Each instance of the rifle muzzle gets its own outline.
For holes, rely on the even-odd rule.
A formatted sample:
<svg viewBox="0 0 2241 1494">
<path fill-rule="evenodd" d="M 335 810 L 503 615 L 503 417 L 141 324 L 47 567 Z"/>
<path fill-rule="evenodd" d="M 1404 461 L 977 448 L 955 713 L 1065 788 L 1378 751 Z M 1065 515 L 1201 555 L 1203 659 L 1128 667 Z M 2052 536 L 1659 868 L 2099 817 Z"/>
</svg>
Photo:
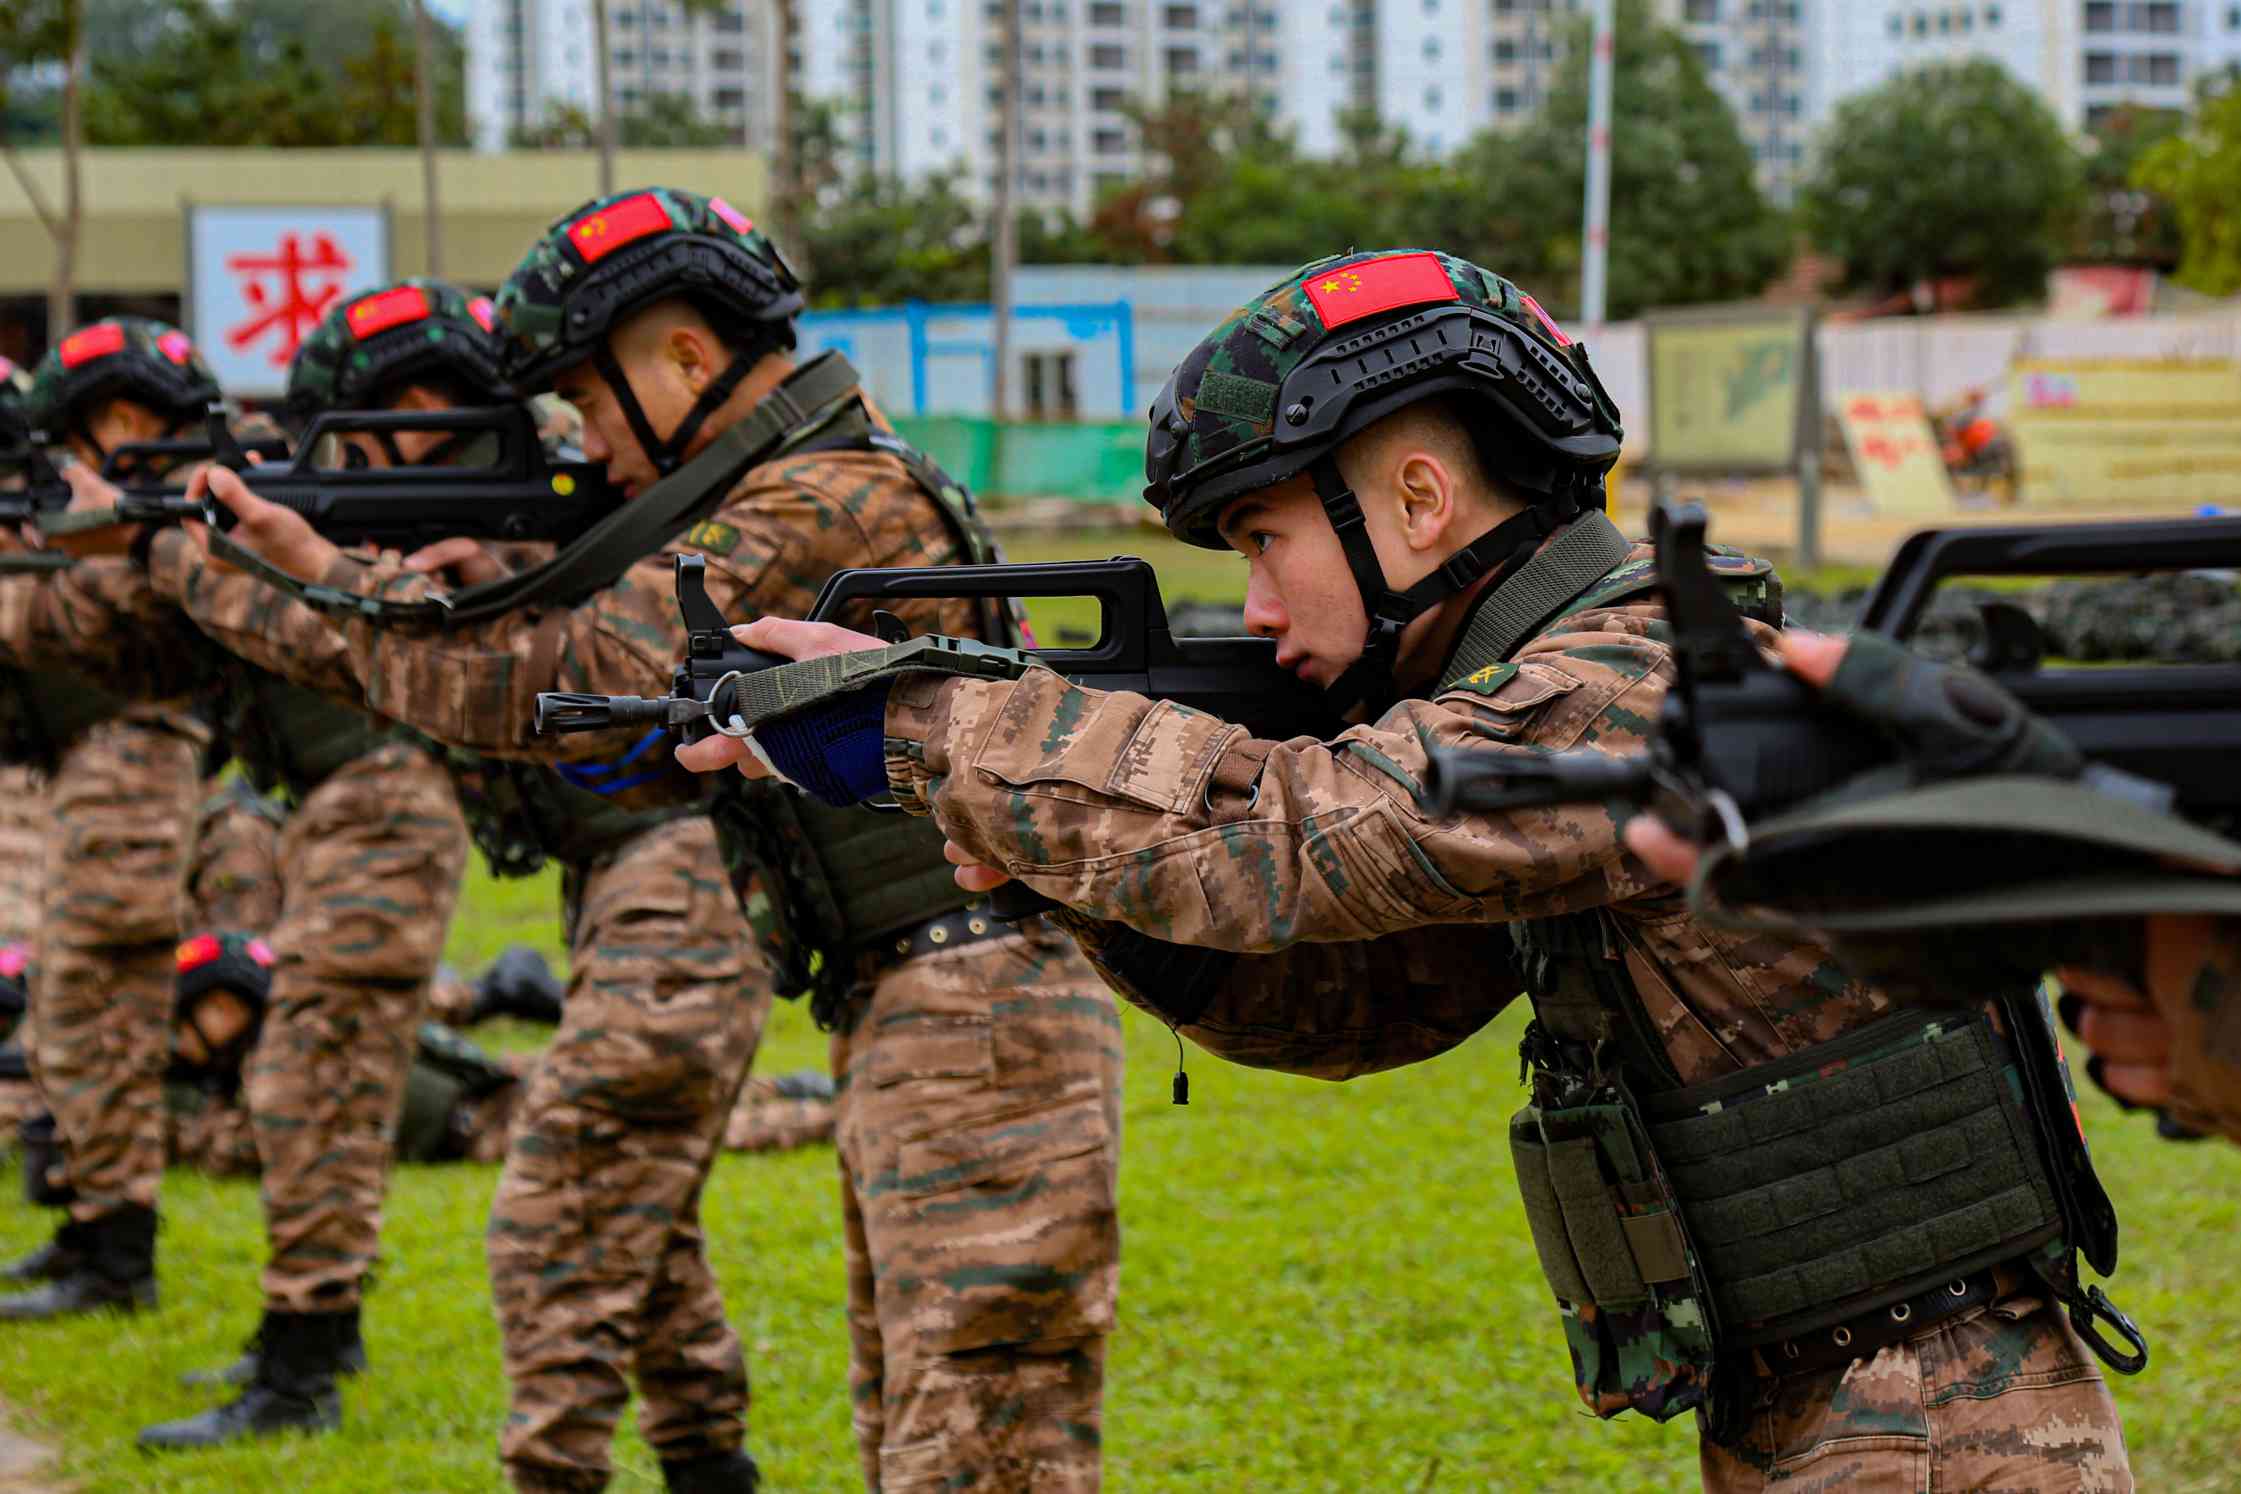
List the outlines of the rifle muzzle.
<svg viewBox="0 0 2241 1494">
<path fill-rule="evenodd" d="M 536 697 L 533 728 L 540 735 L 596 731 L 641 724 L 670 725 L 674 697 L 607 696 L 568 692 L 542 692 Z"/>
<path fill-rule="evenodd" d="M 1618 757 L 1586 750 L 1537 755 L 1503 751 L 1440 748 L 1431 751 L 1420 801 L 1428 813 L 1443 818 L 1460 810 L 1490 812 L 1619 798 L 1639 799 L 1652 784 L 1652 764 L 1643 756 Z"/>
</svg>

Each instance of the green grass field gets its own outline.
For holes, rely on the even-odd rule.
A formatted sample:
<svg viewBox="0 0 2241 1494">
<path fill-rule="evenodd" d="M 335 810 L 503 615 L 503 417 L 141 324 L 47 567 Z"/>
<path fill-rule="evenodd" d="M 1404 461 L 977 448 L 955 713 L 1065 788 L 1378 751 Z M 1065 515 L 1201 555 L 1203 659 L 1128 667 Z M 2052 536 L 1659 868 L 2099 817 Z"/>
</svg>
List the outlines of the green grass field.
<svg viewBox="0 0 2241 1494">
<path fill-rule="evenodd" d="M 1683 1489 L 1694 1485 L 1694 1439 L 1688 1424 L 1597 1423 L 1580 1411 L 1512 1182 L 1502 1123 L 1520 1101 L 1514 1048 L 1524 1014 L 1515 1009 L 1463 1048 L 1429 1064 L 1340 1086 L 1247 1071 L 1193 1054 L 1191 1106 L 1167 1103 L 1175 1050 L 1163 1026 L 1131 1013 L 1122 1196 L 1126 1235 L 1122 1321 L 1111 1359 L 1106 1421 L 1108 1482 L 1117 1491 Z M 175 1384 L 179 1372 L 230 1357 L 253 1320 L 261 1242 L 254 1185 L 175 1173 L 166 1182 L 162 1310 L 139 1318 L 9 1327 L 0 1337 L 0 1390 L 27 1430 L 62 1446 L 64 1476 L 82 1490 L 484 1490 L 498 1485 L 493 1446 L 505 1399 L 479 1244 L 494 1168 L 402 1167 L 391 1190 L 382 1275 L 365 1316 L 374 1373 L 347 1388 L 344 1432 L 239 1451 L 149 1460 L 131 1446 L 139 1425 L 199 1409 L 210 1397 Z M 2228 1298 L 2241 1222 L 2241 1151 L 2157 1141 L 2151 1125 L 2090 1097 L 2084 1107 L 2101 1167 L 2125 1217 L 2126 1261 L 2113 1293 L 2154 1340 L 2155 1366 L 2117 1388 L 2143 1490 L 2233 1490 L 2241 1438 L 2241 1302 Z M 819 1148 L 782 1156 L 724 1156 L 705 1208 L 715 1262 L 755 1380 L 750 1442 L 775 1491 L 859 1488 L 844 1396 L 843 1287 L 833 1156 Z M 497 885 L 478 875 L 463 902 L 450 952 L 471 965 L 518 938 L 558 951 L 551 879 Z M 1175 596 L 1235 591 L 1238 566 L 1129 535 L 1073 543 L 1065 554 L 1152 553 Z M 757 1062 L 765 1073 L 820 1063 L 823 1044 L 800 1009 L 782 1004 Z M 45 1236 L 52 1217 L 24 1206 L 12 1185 L 0 1193 L 0 1247 L 27 1247 Z M 618 1489 L 659 1488 L 658 1472 L 633 1432 L 623 1434 Z M 1013 545 L 1014 558 L 1055 558 L 1059 545 Z M 1044 627 L 1088 619 L 1038 608 Z M 511 1046 L 536 1030 L 510 1026 L 494 1036 Z"/>
</svg>

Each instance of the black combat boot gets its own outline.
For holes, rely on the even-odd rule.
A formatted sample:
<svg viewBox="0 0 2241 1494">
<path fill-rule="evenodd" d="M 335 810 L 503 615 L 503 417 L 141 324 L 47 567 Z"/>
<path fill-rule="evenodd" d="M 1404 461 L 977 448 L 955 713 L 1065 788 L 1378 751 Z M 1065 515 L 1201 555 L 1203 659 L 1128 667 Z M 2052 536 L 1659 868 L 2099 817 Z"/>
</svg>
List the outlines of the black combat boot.
<svg viewBox="0 0 2241 1494">
<path fill-rule="evenodd" d="M 755 1463 L 743 1450 L 672 1460 L 664 1459 L 661 1464 L 666 1489 L 672 1494 L 756 1494 L 759 1484 L 759 1472 Z"/>
<path fill-rule="evenodd" d="M 19 1142 L 22 1153 L 24 1196 L 33 1206 L 63 1208 L 75 1201 L 75 1191 L 67 1181 L 65 1149 L 52 1113 L 43 1113 L 24 1119 L 19 1128 Z"/>
<path fill-rule="evenodd" d="M 256 1374 L 237 1399 L 189 1418 L 144 1428 L 136 1439 L 144 1450 L 173 1450 L 212 1447 L 289 1431 L 326 1432 L 341 1426 L 341 1406 L 335 1384 L 345 1333 L 344 1314 L 302 1314 L 268 1313 L 260 1330 Z"/>
<path fill-rule="evenodd" d="M 233 1362 L 217 1368 L 186 1372 L 180 1382 L 189 1386 L 239 1387 L 249 1385 L 255 1380 L 264 1338 L 271 1315 L 268 1313 L 246 1342 L 240 1356 Z M 341 1340 L 336 1367 L 338 1376 L 354 1376 L 366 1370 L 367 1360 L 361 1333 L 360 1307 L 354 1306 L 337 1315 L 345 1320 L 340 1329 Z"/>
<path fill-rule="evenodd" d="M 157 1217 L 153 1208 L 127 1204 L 93 1220 L 68 1222 L 57 1234 L 56 1244 L 80 1257 L 72 1269 L 33 1291 L 0 1298 L 0 1320 L 41 1320 L 105 1310 L 131 1312 L 157 1305 L 154 1257 Z"/>
</svg>

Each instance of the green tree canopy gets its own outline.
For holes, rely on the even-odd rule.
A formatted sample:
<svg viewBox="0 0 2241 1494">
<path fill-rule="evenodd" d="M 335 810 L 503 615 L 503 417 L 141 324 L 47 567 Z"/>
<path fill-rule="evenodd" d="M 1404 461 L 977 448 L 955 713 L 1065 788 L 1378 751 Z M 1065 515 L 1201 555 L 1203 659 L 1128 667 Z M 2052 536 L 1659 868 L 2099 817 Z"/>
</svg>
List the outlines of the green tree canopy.
<svg viewBox="0 0 2241 1494">
<path fill-rule="evenodd" d="M 1657 23 L 1646 0 L 1620 0 L 1615 37 L 1609 278 L 1609 314 L 1622 319 L 1654 306 L 1739 299 L 1756 295 L 1788 262 L 1791 229 L 1756 186 L 1753 158 L 1726 103 L 1712 87 L 1693 46 L 1680 32 Z M 1519 134 L 1483 133 L 1460 152 L 1451 175 L 1429 201 L 1423 235 L 1517 280 L 1551 303 L 1577 308 L 1591 40 L 1585 19 L 1574 21 L 1549 97 L 1534 119 Z"/>
<path fill-rule="evenodd" d="M 2241 88 L 2232 88 L 2202 101 L 2190 127 L 2147 148 L 2133 170 L 2133 184 L 2168 199 L 2176 213 L 2181 246 L 2178 279 L 2192 288 L 2219 297 L 2241 291 L 2241 215 L 2234 206 L 2241 201 Z"/>
<path fill-rule="evenodd" d="M 2158 144 L 2179 134 L 2186 120 L 2182 112 L 2128 104 L 2119 107 L 2090 130 L 2083 158 L 2083 205 L 2069 249 L 2073 258 L 2095 262 L 2125 262 L 2171 268 L 2178 265 L 2181 247 L 2177 215 L 2169 199 L 2134 182 L 2140 163 Z"/>
<path fill-rule="evenodd" d="M 1918 68 L 1841 103 L 1815 143 L 1814 160 L 1798 196 L 1803 222 L 1814 245 L 1843 261 L 1848 284 L 1889 295 L 1929 278 L 1974 276 L 1981 304 L 1998 305 L 2038 295 L 2070 232 L 2082 193 L 2079 157 L 2046 104 L 1994 62 L 1980 61 Z"/>
<path fill-rule="evenodd" d="M 702 114 L 689 94 L 656 91 L 617 119 L 618 144 L 633 149 L 694 148 L 736 144 L 738 128 Z M 541 124 L 516 127 L 509 132 L 509 145 L 518 148 L 596 148 L 598 141 L 598 120 L 593 113 L 575 104 L 553 103 L 547 106 Z"/>
</svg>

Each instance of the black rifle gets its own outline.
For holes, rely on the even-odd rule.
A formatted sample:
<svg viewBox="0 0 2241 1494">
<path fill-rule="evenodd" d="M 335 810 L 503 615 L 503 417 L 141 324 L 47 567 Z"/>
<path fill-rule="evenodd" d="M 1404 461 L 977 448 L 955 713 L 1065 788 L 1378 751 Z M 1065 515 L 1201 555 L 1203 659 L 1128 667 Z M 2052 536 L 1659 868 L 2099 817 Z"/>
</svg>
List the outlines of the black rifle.
<svg viewBox="0 0 2241 1494">
<path fill-rule="evenodd" d="M 410 550 L 447 537 L 567 543 L 622 502 L 599 464 L 548 459 L 528 407 L 513 404 L 437 411 L 327 411 L 313 418 L 289 460 L 251 463 L 248 449 L 233 437 L 218 406 L 210 407 L 208 457 L 236 472 L 253 494 L 301 514 L 319 533 L 336 544 Z M 387 439 L 413 431 L 443 434 L 448 449 L 481 447 L 489 461 L 367 467 L 318 465 L 325 438 L 363 432 Z M 236 523 L 233 513 L 217 500 L 190 502 L 179 489 L 152 492 L 127 489 L 116 506 L 115 523 L 148 523 L 196 517 L 225 532 Z"/>
<path fill-rule="evenodd" d="M 1098 642 L 1086 647 L 1032 649 L 1037 661 L 1087 688 L 1130 691 L 1170 700 L 1246 725 L 1259 737 L 1330 736 L 1343 727 L 1319 691 L 1275 664 L 1275 643 L 1269 639 L 1179 637 L 1172 632 L 1153 568 L 1139 557 L 1107 560 L 1029 564 L 845 570 L 828 579 L 809 615 L 809 621 L 830 621 L 847 603 L 932 598 L 994 599 L 1088 597 L 1099 601 L 1103 620 Z M 688 742 L 704 739 L 731 713 L 726 692 L 732 676 L 787 662 L 734 643 L 726 621 L 706 595 L 700 556 L 678 556 L 676 564 L 677 598 L 688 633 L 688 656 L 677 666 L 670 696 L 650 698 L 548 692 L 537 697 L 536 730 L 543 734 L 650 725 L 677 727 Z M 883 624 L 900 641 L 899 622 L 882 612 Z"/>
<path fill-rule="evenodd" d="M 1695 503 L 1652 512 L 1659 582 L 1673 634 L 1678 680 L 1666 697 L 1658 733 L 1645 754 L 1621 758 L 1583 750 L 1532 757 L 1514 751 L 1443 748 L 1432 752 L 1424 798 L 1432 812 L 1492 811 L 1613 798 L 1653 803 L 1665 819 L 1701 840 L 1737 840 L 1743 827 L 1891 759 L 1891 749 L 1796 678 L 1764 661 L 1705 561 L 1705 514 Z M 2241 665 L 2191 665 L 2077 669 L 2047 668 L 2037 627 L 2020 608 L 1994 602 L 1985 608 L 1986 641 L 1969 661 L 2064 733 L 2087 757 L 2170 789 L 2173 807 L 2195 817 L 2241 811 Z M 1904 542 L 1866 607 L 1862 626 L 1902 640 L 1911 634 L 1941 580 L 1951 576 L 2109 574 L 2241 565 L 2241 519 L 2182 519 L 1925 531 Z"/>
<path fill-rule="evenodd" d="M 184 485 L 168 477 L 175 470 L 219 457 L 221 451 L 209 438 L 170 438 L 121 443 L 105 454 L 98 475 L 128 497 L 137 510 L 165 506 L 185 511 Z M 40 523 L 42 515 L 59 513 L 68 507 L 74 495 L 49 453 L 46 437 L 33 432 L 25 445 L 0 453 L 0 474 L 21 475 L 22 486 L 0 490 L 0 524 Z M 286 458 L 287 442 L 273 437 L 233 443 L 231 449 L 270 460 Z"/>
</svg>

